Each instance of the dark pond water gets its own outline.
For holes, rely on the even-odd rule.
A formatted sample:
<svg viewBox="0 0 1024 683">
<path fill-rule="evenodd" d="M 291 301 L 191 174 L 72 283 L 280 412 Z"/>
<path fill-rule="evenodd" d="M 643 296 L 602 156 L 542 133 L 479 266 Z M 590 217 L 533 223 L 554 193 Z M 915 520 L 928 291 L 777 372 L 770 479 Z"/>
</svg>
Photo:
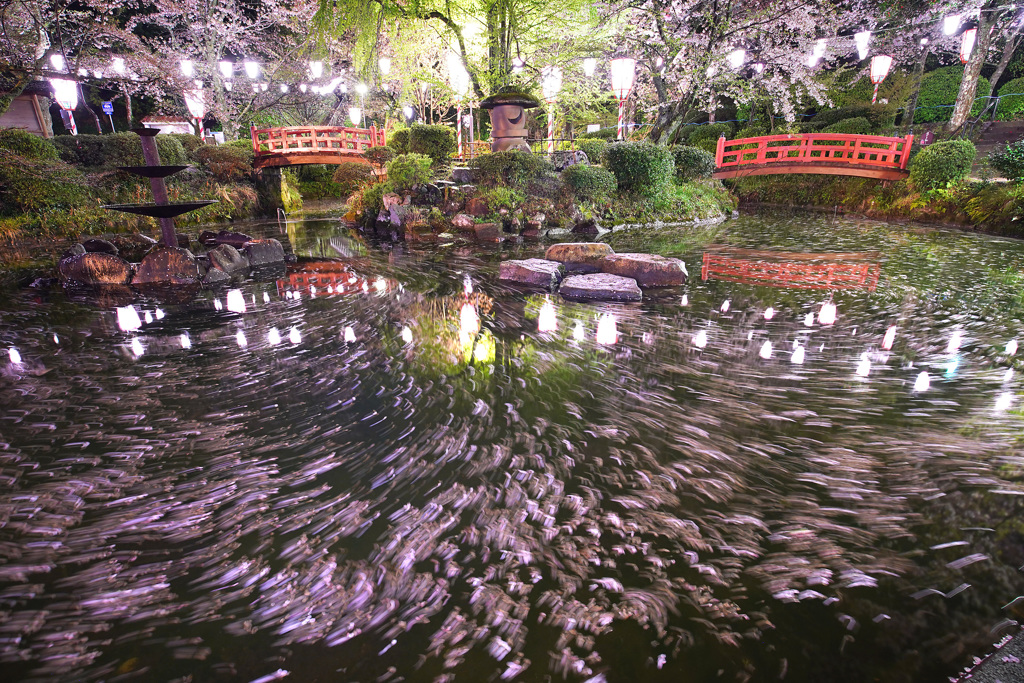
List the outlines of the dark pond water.
<svg viewBox="0 0 1024 683">
<path fill-rule="evenodd" d="M 0 651 L 5 680 L 302 681 L 941 681 L 1016 626 L 1024 595 L 1024 450 L 1016 339 L 1024 339 L 1024 244 L 961 234 L 804 216 L 759 215 L 701 230 L 615 235 L 617 249 L 641 248 L 684 257 L 692 282 L 635 305 L 577 304 L 514 289 L 496 281 L 500 259 L 540 254 L 541 247 L 410 245 L 385 250 L 327 221 L 288 226 L 298 255 L 337 257 L 330 270 L 204 294 L 186 306 L 7 289 L 0 304 Z M 708 242 L 765 251 L 840 252 L 878 276 L 877 288 L 800 289 L 825 282 L 829 262 L 707 249 Z M 762 269 L 761 285 L 699 277 L 704 252 L 726 253 L 733 268 Z M 821 324 L 829 300 L 837 309 L 834 324 Z"/>
</svg>

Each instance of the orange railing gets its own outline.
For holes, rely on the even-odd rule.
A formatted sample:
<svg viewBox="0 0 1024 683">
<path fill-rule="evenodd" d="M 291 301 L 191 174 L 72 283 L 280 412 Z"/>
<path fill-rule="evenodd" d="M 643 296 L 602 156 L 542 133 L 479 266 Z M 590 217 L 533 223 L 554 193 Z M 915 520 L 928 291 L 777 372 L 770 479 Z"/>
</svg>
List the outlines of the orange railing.
<svg viewBox="0 0 1024 683">
<path fill-rule="evenodd" d="M 913 135 L 898 138 L 870 135 L 815 133 L 813 134 L 765 136 L 728 140 L 719 137 L 716 153 L 716 165 L 719 171 L 746 166 L 764 166 L 775 163 L 796 164 L 800 163 L 856 166 L 906 171 Z"/>
<path fill-rule="evenodd" d="M 251 128 L 251 134 L 254 153 L 257 157 L 269 155 L 284 154 L 288 155 L 319 154 L 359 155 L 370 148 L 385 145 L 385 132 L 372 125 L 369 129 L 325 126 L 299 126 L 262 129 Z"/>
</svg>

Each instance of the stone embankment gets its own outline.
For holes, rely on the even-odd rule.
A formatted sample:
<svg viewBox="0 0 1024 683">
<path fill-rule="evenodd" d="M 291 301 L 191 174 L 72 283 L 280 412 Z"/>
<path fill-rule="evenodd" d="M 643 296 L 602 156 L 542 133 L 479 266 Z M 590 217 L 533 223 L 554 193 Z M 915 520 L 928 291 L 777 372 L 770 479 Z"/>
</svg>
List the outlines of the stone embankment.
<svg viewBox="0 0 1024 683">
<path fill-rule="evenodd" d="M 557 291 L 565 298 L 577 300 L 641 301 L 643 288 L 676 286 L 684 284 L 688 275 L 684 263 L 678 259 L 639 253 L 616 254 L 609 245 L 601 243 L 564 243 L 551 246 L 547 251 L 544 259 L 512 260 L 501 263 L 499 278 L 505 281 Z"/>
</svg>

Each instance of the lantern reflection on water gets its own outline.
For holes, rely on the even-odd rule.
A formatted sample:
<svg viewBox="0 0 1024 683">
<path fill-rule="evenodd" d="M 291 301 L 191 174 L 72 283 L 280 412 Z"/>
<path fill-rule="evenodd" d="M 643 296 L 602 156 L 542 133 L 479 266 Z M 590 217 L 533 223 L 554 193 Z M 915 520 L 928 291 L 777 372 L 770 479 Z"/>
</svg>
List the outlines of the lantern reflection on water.
<svg viewBox="0 0 1024 683">
<path fill-rule="evenodd" d="M 611 345 L 617 343 L 617 323 L 615 315 L 611 313 L 604 313 L 599 320 L 596 335 L 596 342 L 603 345 Z"/>
</svg>

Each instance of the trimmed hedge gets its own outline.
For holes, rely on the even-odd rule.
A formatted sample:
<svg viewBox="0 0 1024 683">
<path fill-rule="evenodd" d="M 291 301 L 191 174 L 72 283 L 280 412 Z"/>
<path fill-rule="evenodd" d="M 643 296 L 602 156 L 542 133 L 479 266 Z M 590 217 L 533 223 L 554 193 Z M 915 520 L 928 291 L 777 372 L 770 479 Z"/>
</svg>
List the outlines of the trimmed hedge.
<svg viewBox="0 0 1024 683">
<path fill-rule="evenodd" d="M 470 166 L 480 170 L 480 183 L 487 185 L 501 185 L 518 188 L 522 188 L 532 180 L 552 171 L 554 166 L 542 156 L 522 151 L 505 151 L 482 155 L 470 160 Z"/>
<path fill-rule="evenodd" d="M 417 185 L 428 183 L 432 178 L 431 170 L 433 162 L 429 156 L 416 153 L 409 154 L 396 156 L 387 165 L 388 180 L 386 184 L 390 187 L 390 191 L 401 193 L 410 190 Z"/>
<path fill-rule="evenodd" d="M 600 167 L 578 164 L 566 168 L 561 175 L 562 180 L 573 192 L 577 198 L 583 201 L 594 202 L 606 201 L 617 190 L 617 178 L 611 171 Z"/>
<path fill-rule="evenodd" d="M 194 156 L 197 150 L 206 144 L 200 137 L 192 134 L 172 133 L 170 134 L 162 134 L 157 136 L 159 146 L 159 140 L 161 135 L 166 139 L 170 139 L 177 140 L 181 145 L 187 159 L 194 160 Z M 251 139 L 246 137 L 246 143 L 251 145 Z M 161 153 L 161 159 L 163 162 L 163 157 Z"/>
<path fill-rule="evenodd" d="M 866 104 L 864 105 L 853 105 L 820 111 L 811 119 L 811 124 L 819 130 L 829 127 L 844 120 L 862 118 L 868 122 L 870 129 L 875 130 L 893 125 L 894 113 L 887 106 Z"/>
<path fill-rule="evenodd" d="M 435 166 L 447 166 L 450 162 L 451 154 L 455 152 L 457 148 L 455 131 L 448 126 L 438 125 L 414 124 L 410 129 L 408 147 L 408 153 L 421 154 L 431 158 Z"/>
<path fill-rule="evenodd" d="M 371 147 L 361 155 L 375 166 L 381 168 L 385 167 L 388 162 L 395 158 L 396 153 L 393 148 L 386 146 Z"/>
<path fill-rule="evenodd" d="M 823 128 L 820 132 L 827 133 L 850 134 L 871 134 L 871 125 L 867 118 L 861 117 L 856 117 L 842 120 Z"/>
<path fill-rule="evenodd" d="M 1005 84 L 999 89 L 998 94 L 1001 98 L 998 106 L 997 117 L 1001 120 L 1011 120 L 1024 118 L 1024 78 L 1018 78 L 1010 81 Z"/>
<path fill-rule="evenodd" d="M 610 126 L 602 128 L 597 131 L 580 134 L 576 139 L 601 139 L 607 141 L 611 141 L 617 138 L 617 126 Z"/>
<path fill-rule="evenodd" d="M 82 207 L 89 199 L 84 176 L 75 168 L 59 159 L 56 150 L 51 143 L 23 131 L 3 130 L 0 134 L 0 215 L 12 215 L 56 209 L 68 210 Z"/>
<path fill-rule="evenodd" d="M 671 184 L 675 172 L 673 153 L 669 148 L 646 142 L 619 142 L 609 145 L 607 152 L 607 165 L 616 177 L 620 189 L 646 196 L 657 196 L 663 194 Z"/>
<path fill-rule="evenodd" d="M 970 171 L 976 155 L 976 149 L 973 143 L 967 140 L 959 139 L 934 143 L 922 149 L 910 162 L 909 166 L 911 183 L 920 191 L 926 191 L 944 188 L 967 177 Z"/>
<path fill-rule="evenodd" d="M 922 77 L 920 92 L 914 119 L 915 123 L 942 122 L 949 121 L 958 94 L 964 71 L 963 66 L 950 66 L 937 69 L 927 73 Z M 990 88 L 988 79 L 979 77 L 977 92 L 986 94 Z M 971 115 L 977 115 L 982 109 L 984 100 L 976 100 L 971 111 Z"/>
<path fill-rule="evenodd" d="M 608 141 L 600 138 L 588 138 L 586 139 L 577 139 L 576 143 L 577 147 L 587 155 L 588 159 L 591 164 L 599 164 L 603 163 L 604 156 L 607 150 Z"/>
<path fill-rule="evenodd" d="M 1018 180 L 1024 177 L 1024 140 L 1019 140 L 1012 143 L 1007 143 L 1003 149 L 994 151 L 988 158 L 988 162 L 991 167 L 1009 180 Z"/>
<path fill-rule="evenodd" d="M 731 136 L 734 129 L 732 124 L 723 122 L 698 126 L 687 136 L 687 145 L 696 146 L 701 140 L 716 140 L 724 134 L 727 137 Z"/>
<path fill-rule="evenodd" d="M 387 141 L 387 146 L 393 149 L 396 154 L 407 154 L 409 151 L 409 143 L 410 133 L 409 129 L 398 129 L 393 132 Z"/>
<path fill-rule="evenodd" d="M 672 150 L 674 158 L 675 170 L 675 176 L 678 180 L 686 181 L 703 178 L 710 178 L 715 169 L 715 155 L 703 149 L 691 146 L 679 146 Z"/>
<path fill-rule="evenodd" d="M 195 155 L 196 162 L 202 165 L 213 177 L 217 181 L 221 183 L 235 182 L 249 177 L 253 172 L 253 161 L 254 155 L 250 144 L 247 148 L 233 143 L 214 146 L 206 145 L 196 150 Z"/>
<path fill-rule="evenodd" d="M 141 142 L 138 134 L 125 132 L 103 135 L 56 136 L 53 141 L 60 157 L 64 162 L 87 167 L 103 167 L 138 166 L 144 164 Z M 161 163 L 165 165 L 187 165 L 190 159 L 177 135 L 157 135 L 155 138 Z"/>
</svg>

